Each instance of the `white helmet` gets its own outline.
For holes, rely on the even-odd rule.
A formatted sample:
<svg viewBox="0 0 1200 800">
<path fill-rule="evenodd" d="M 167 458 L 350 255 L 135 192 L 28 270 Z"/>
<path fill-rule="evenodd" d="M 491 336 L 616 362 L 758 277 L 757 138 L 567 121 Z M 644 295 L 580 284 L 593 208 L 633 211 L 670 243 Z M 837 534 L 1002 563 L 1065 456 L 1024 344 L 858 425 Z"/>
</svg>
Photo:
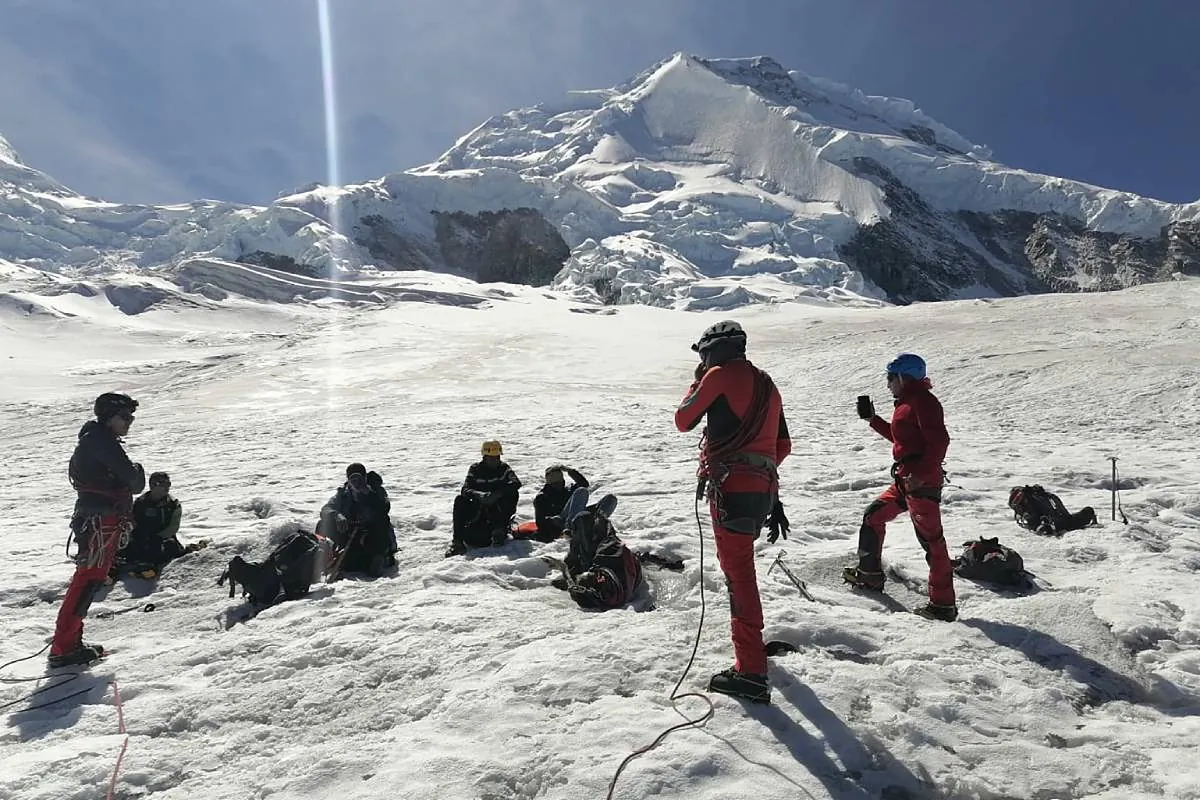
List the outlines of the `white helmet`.
<svg viewBox="0 0 1200 800">
<path fill-rule="evenodd" d="M 723 341 L 731 340 L 740 343 L 744 348 L 746 341 L 746 333 L 737 321 L 725 320 L 713 324 L 705 330 L 699 340 L 691 346 L 693 351 L 702 353 Z"/>
</svg>

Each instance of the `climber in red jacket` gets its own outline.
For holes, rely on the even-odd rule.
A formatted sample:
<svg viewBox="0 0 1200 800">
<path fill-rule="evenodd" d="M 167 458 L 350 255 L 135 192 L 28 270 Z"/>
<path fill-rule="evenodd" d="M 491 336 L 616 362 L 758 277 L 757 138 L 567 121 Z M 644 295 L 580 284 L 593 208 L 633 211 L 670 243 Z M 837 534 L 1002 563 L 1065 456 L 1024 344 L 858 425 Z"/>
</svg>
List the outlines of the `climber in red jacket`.
<svg viewBox="0 0 1200 800">
<path fill-rule="evenodd" d="M 846 581 L 861 588 L 879 592 L 884 587 L 881 554 L 887 523 L 908 510 L 929 567 L 928 605 L 916 609 L 916 613 L 930 619 L 954 621 L 957 617 L 952 567 L 941 523 L 940 505 L 944 476 L 942 466 L 950 441 L 944 422 L 942 405 L 932 393 L 924 360 L 915 354 L 903 353 L 887 365 L 888 386 L 896 402 L 890 423 L 877 415 L 868 395 L 859 398 L 858 413 L 878 433 L 892 443 L 894 483 L 867 507 L 860 530 L 857 566 L 846 567 L 843 576 Z"/>
<path fill-rule="evenodd" d="M 735 667 L 713 675 L 708 689 L 762 703 L 770 702 L 766 655 L 762 638 L 763 618 L 754 565 L 754 542 L 764 525 L 770 524 L 769 542 L 774 542 L 781 533 L 786 539 L 787 521 L 778 498 L 778 466 L 792 451 L 780 394 L 770 377 L 746 359 L 746 334 L 738 323 L 726 320 L 709 327 L 692 347 L 701 358 L 693 382 L 674 416 L 678 431 L 690 431 L 706 418 L 698 475 L 709 499 L 718 559 L 730 591 L 732 637 L 735 654 Z"/>
</svg>

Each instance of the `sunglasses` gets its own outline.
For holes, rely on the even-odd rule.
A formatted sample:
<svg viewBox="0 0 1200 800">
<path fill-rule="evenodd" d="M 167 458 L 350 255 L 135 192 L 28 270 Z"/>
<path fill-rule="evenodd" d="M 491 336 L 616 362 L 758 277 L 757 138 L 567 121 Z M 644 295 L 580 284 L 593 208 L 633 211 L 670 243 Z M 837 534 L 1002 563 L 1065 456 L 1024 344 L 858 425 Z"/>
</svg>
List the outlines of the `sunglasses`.
<svg viewBox="0 0 1200 800">
<path fill-rule="evenodd" d="M 171 486 L 171 482 L 158 481 L 150 483 L 150 488 L 162 488 L 169 489 Z"/>
<path fill-rule="evenodd" d="M 129 423 L 133 422 L 135 418 L 135 414 L 128 412 L 123 412 L 116 414 L 117 418 L 121 419 Z"/>
</svg>

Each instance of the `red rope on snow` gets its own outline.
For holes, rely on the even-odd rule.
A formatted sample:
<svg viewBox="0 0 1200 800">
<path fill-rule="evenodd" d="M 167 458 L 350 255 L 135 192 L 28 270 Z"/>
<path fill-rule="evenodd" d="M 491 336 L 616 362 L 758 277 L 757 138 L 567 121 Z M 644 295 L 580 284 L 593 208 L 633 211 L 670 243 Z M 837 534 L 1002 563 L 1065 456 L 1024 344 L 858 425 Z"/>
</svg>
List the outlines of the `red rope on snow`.
<svg viewBox="0 0 1200 800">
<path fill-rule="evenodd" d="M 123 708 L 118 686 L 115 680 L 110 682 L 114 692 L 114 698 L 118 716 L 118 721 L 119 733 L 126 735 L 119 753 L 116 764 L 112 773 L 106 797 L 106 800 L 113 800 L 115 786 L 118 774 L 121 767 L 128 744 L 129 738 L 126 729 L 123 717 Z"/>
</svg>

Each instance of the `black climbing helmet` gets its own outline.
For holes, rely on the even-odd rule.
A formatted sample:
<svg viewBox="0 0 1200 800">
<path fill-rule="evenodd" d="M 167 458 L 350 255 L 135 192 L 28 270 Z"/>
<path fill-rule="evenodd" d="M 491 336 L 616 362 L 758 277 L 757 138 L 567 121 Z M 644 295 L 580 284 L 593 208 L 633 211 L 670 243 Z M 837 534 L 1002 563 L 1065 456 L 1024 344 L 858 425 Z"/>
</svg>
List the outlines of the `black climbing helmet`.
<svg viewBox="0 0 1200 800">
<path fill-rule="evenodd" d="M 94 404 L 94 414 L 98 421 L 102 423 L 106 422 L 113 417 L 122 414 L 133 414 L 138 407 L 138 402 L 129 396 L 121 393 L 104 393 L 97 397 Z"/>
<path fill-rule="evenodd" d="M 724 320 L 710 326 L 704 331 L 699 340 L 691 346 L 692 351 L 702 354 L 718 346 L 727 345 L 744 352 L 747 338 L 744 330 L 738 322 L 730 320 Z"/>
</svg>

